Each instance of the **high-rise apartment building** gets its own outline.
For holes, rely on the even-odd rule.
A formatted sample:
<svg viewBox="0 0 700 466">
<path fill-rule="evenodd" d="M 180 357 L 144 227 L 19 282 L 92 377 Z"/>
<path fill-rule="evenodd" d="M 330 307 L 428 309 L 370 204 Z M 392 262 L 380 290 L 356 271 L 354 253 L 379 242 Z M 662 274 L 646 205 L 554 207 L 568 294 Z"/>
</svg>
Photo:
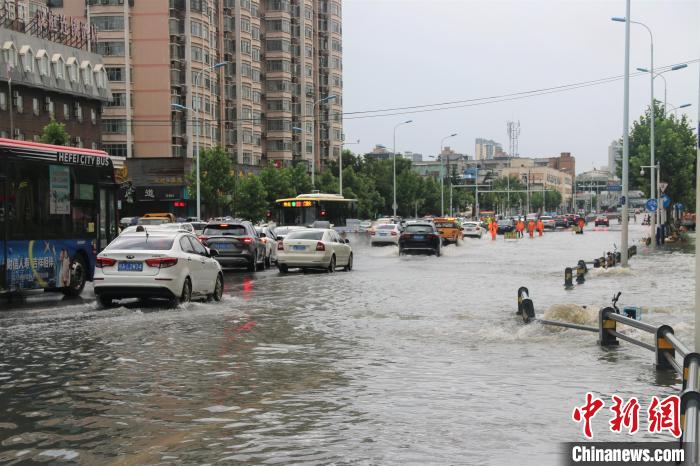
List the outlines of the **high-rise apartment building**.
<svg viewBox="0 0 700 466">
<path fill-rule="evenodd" d="M 494 141 L 482 138 L 477 138 L 475 141 L 475 160 L 489 160 L 506 156 L 506 155 L 503 151 L 501 144 Z"/>
<path fill-rule="evenodd" d="M 341 0 L 86 0 L 50 0 L 50 4 L 64 15 L 87 18 L 98 30 L 97 53 L 103 54 L 114 98 L 104 110 L 103 119 L 125 123 L 113 126 L 124 130 L 103 136 L 105 149 L 114 154 L 125 155 L 138 200 L 151 203 L 138 210 L 167 209 L 183 215 L 194 210 L 188 206 L 184 178 L 191 169 L 195 151 L 218 145 L 224 147 L 236 164 L 238 171 L 251 171 L 269 162 L 279 166 L 315 162 L 317 172 L 329 161 L 340 157 L 342 145 L 342 19 Z"/>
<path fill-rule="evenodd" d="M 622 148 L 618 140 L 613 140 L 608 149 L 608 169 L 611 174 L 615 177 L 617 176 L 617 168 L 618 162 L 622 157 Z"/>
</svg>

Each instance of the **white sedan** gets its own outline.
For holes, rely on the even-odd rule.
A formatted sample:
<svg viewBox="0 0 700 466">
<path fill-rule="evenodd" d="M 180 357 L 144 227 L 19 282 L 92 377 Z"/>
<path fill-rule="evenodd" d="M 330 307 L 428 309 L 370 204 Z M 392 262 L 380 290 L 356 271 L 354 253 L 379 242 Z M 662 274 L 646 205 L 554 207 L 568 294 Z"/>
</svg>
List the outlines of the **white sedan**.
<svg viewBox="0 0 700 466">
<path fill-rule="evenodd" d="M 282 241 L 278 242 L 277 257 L 278 270 L 282 273 L 286 273 L 291 268 L 315 268 L 326 269 L 329 273 L 333 273 L 337 267 L 342 266 L 346 272 L 352 270 L 353 264 L 353 253 L 348 241 L 341 238 L 336 231 L 329 229 L 305 229 L 291 231 Z"/>
<path fill-rule="evenodd" d="M 374 230 L 370 232 L 370 246 L 373 246 L 377 244 L 391 244 L 398 245 L 400 234 L 399 225 L 393 224 L 381 224 L 376 226 Z"/>
<path fill-rule="evenodd" d="M 466 237 L 474 237 L 481 238 L 483 234 L 483 229 L 478 222 L 472 221 L 467 221 L 462 224 L 463 235 Z"/>
<path fill-rule="evenodd" d="M 187 232 L 160 230 L 150 233 L 146 231 L 122 234 L 113 241 L 97 256 L 94 280 L 94 290 L 100 304 L 105 307 L 111 306 L 114 300 L 129 298 L 152 299 L 165 299 L 174 304 L 190 301 L 192 297 L 221 300 L 224 286 L 222 268 L 213 257 L 218 253 L 204 247 L 195 236 Z"/>
</svg>

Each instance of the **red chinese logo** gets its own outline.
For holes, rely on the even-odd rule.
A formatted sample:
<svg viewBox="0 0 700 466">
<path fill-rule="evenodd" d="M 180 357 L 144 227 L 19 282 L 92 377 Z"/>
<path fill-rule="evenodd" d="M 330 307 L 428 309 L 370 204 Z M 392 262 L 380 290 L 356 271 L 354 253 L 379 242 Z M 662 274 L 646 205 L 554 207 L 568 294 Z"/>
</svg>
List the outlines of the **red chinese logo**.
<svg viewBox="0 0 700 466">
<path fill-rule="evenodd" d="M 659 433 L 666 429 L 670 433 L 677 438 L 681 437 L 680 420 L 680 398 L 676 395 L 671 395 L 661 400 L 655 396 L 652 397 L 650 405 L 647 411 L 649 422 L 648 431 L 651 433 Z"/>
<path fill-rule="evenodd" d="M 614 414 L 614 418 L 610 422 L 610 428 L 612 432 L 620 433 L 623 427 L 627 428 L 629 434 L 633 434 L 637 432 L 639 428 L 639 410 L 640 406 L 637 398 L 634 397 L 630 398 L 623 406 L 623 399 L 616 395 L 612 396 L 614 404 L 610 409 Z"/>
<path fill-rule="evenodd" d="M 583 421 L 584 425 L 583 430 L 585 437 L 591 440 L 592 436 L 591 421 L 593 418 L 604 405 L 604 403 L 600 398 L 595 398 L 592 393 L 588 392 L 586 395 L 586 404 L 580 407 L 576 407 L 572 413 L 572 417 L 574 421 L 579 423 Z"/>
</svg>

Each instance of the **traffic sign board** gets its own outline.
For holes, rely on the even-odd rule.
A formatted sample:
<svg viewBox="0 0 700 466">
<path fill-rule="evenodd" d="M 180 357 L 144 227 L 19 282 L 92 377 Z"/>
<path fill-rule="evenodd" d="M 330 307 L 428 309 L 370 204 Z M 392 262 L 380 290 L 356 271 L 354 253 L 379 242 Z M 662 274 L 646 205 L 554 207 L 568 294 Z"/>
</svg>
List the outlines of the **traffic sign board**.
<svg viewBox="0 0 700 466">
<path fill-rule="evenodd" d="M 648 199 L 646 203 L 646 209 L 652 212 L 655 212 L 658 208 L 658 204 L 657 200 L 652 198 L 653 199 Z"/>
<path fill-rule="evenodd" d="M 666 188 L 668 187 L 668 183 L 664 182 L 659 182 L 659 188 L 662 193 L 664 193 Z"/>
<path fill-rule="evenodd" d="M 666 209 L 671 205 L 671 199 L 668 195 L 664 194 L 661 197 L 662 204 L 665 210 Z"/>
<path fill-rule="evenodd" d="M 607 186 L 607 190 L 610 191 L 622 191 L 622 185 L 618 184 L 610 184 Z"/>
</svg>

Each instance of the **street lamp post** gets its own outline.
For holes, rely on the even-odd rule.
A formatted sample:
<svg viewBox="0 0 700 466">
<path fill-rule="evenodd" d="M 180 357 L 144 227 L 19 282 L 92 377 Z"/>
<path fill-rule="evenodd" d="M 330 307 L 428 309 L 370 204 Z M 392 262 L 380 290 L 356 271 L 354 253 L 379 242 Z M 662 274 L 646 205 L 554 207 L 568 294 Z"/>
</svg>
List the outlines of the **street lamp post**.
<svg viewBox="0 0 700 466">
<path fill-rule="evenodd" d="M 629 68 L 630 54 L 630 28 L 631 0 L 626 0 L 626 14 L 625 18 L 613 18 L 614 21 L 620 21 L 625 22 L 625 47 L 624 70 L 623 114 L 623 149 L 622 172 L 622 213 L 623 217 L 622 222 L 621 245 L 621 264 L 624 268 L 628 266 L 629 224 L 628 211 L 629 173 L 629 82 L 630 72 Z"/>
<path fill-rule="evenodd" d="M 201 120 L 198 115 L 201 111 L 201 103 L 198 102 L 196 111 L 193 111 L 195 118 L 197 130 L 195 140 L 196 166 L 196 190 L 197 204 L 196 215 L 198 220 L 201 220 L 201 202 L 200 179 L 200 146 Z M 195 89 L 195 93 L 194 97 L 196 98 L 196 88 L 200 85 L 202 73 L 218 69 L 228 64 L 228 61 L 224 61 L 198 71 L 194 76 L 193 81 L 193 86 Z M 182 110 L 188 108 L 177 104 L 172 104 L 173 108 L 178 108 Z"/>
<path fill-rule="evenodd" d="M 342 149 L 341 152 L 339 159 L 339 193 L 342 197 L 343 195 L 343 158 Z M 353 143 L 348 143 L 342 142 L 342 146 L 359 144 L 360 143 L 360 139 Z"/>
<path fill-rule="evenodd" d="M 314 104 L 313 109 L 313 116 L 316 120 L 320 120 L 320 118 L 316 119 L 316 108 L 322 103 L 337 99 L 335 95 L 330 95 L 322 99 L 317 100 Z M 314 150 L 312 155 L 313 157 L 311 169 L 311 180 L 313 189 L 315 189 L 315 177 L 316 155 L 316 146 L 314 140 Z M 316 123 L 318 122 L 314 120 L 314 134 L 316 134 L 316 130 L 320 127 Z M 320 130 L 319 132 L 319 142 L 320 140 Z M 320 152 L 319 157 L 320 159 Z"/>
<path fill-rule="evenodd" d="M 441 216 L 444 217 L 444 182 L 445 174 L 443 173 L 444 159 L 442 156 L 443 145 L 445 140 L 454 137 L 458 135 L 458 133 L 454 133 L 450 135 L 445 137 L 441 141 L 439 154 L 441 163 L 440 165 L 441 179 Z M 478 200 L 477 203 L 478 206 Z"/>
<path fill-rule="evenodd" d="M 393 213 L 393 217 L 396 218 L 397 214 L 397 204 L 396 173 L 396 132 L 397 128 L 403 125 L 412 123 L 412 120 L 408 120 L 397 124 L 394 126 L 393 133 L 393 153 L 392 157 L 393 163 L 393 202 L 392 207 Z"/>
<path fill-rule="evenodd" d="M 673 106 L 670 110 L 669 108 L 669 112 L 674 112 L 680 109 L 685 108 L 692 106 L 692 104 L 688 103 L 677 106 Z"/>
<path fill-rule="evenodd" d="M 671 71 L 681 70 L 679 69 L 687 68 L 687 64 L 681 64 L 670 67 L 670 69 L 660 72 L 656 73 L 656 75 L 653 75 L 653 79 L 660 77 L 664 80 L 664 114 L 666 113 L 667 101 L 667 80 L 663 74 Z M 637 71 L 645 72 L 649 72 L 649 70 L 645 68 L 637 68 Z"/>
</svg>

